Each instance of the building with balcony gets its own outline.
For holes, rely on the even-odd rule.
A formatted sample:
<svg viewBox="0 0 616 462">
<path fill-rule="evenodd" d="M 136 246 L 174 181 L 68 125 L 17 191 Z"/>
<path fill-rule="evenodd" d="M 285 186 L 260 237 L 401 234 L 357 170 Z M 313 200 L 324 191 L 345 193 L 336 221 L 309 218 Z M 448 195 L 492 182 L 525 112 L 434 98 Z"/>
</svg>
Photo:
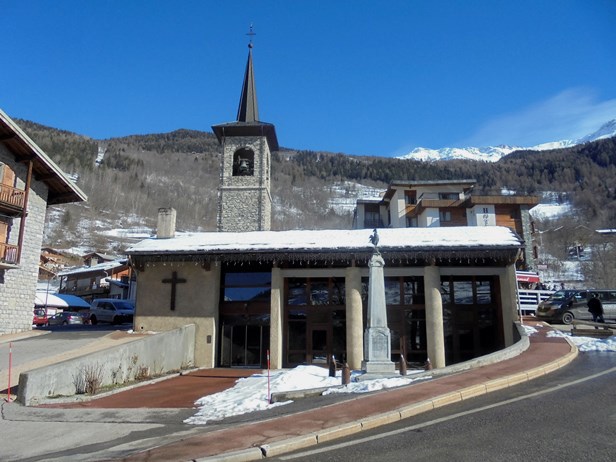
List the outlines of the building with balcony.
<svg viewBox="0 0 616 462">
<path fill-rule="evenodd" d="M 98 298 L 115 298 L 124 299 L 133 298 L 129 288 L 132 275 L 131 269 L 126 258 L 107 260 L 110 256 L 91 252 L 83 257 L 85 266 L 63 270 L 56 275 L 61 283 L 57 293 L 75 295 L 89 302 Z M 100 260 L 100 263 L 95 263 Z"/>
<path fill-rule="evenodd" d="M 394 228 L 424 228 L 474 226 L 503 226 L 509 228 L 522 238 L 525 246 L 517 265 L 521 269 L 532 269 L 536 267 L 532 242 L 533 228 L 529 210 L 539 203 L 539 197 L 523 195 L 482 195 L 472 193 L 477 181 L 472 179 L 457 180 L 407 181 L 393 181 L 380 197 L 357 200 L 353 223 L 353 229 Z"/>
<path fill-rule="evenodd" d="M 34 304 L 47 205 L 86 201 L 86 196 L 67 176 L 21 129 L 10 117 L 0 110 L 0 333 L 13 333 L 32 329 L 32 312 Z"/>
</svg>

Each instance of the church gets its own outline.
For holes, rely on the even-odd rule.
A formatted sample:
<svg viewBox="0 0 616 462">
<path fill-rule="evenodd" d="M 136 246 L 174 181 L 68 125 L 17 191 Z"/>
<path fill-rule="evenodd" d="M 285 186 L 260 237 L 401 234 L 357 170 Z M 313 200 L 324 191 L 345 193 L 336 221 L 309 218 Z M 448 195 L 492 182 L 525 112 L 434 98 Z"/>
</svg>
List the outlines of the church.
<svg viewBox="0 0 616 462">
<path fill-rule="evenodd" d="M 174 208 L 159 208 L 157 235 L 133 245 L 127 252 L 137 279 L 135 331 L 166 331 L 190 324 L 196 325 L 195 365 L 199 367 L 226 367 L 285 368 L 303 364 L 327 365 L 332 361 L 347 362 L 352 369 L 360 369 L 364 356 L 364 335 L 367 314 L 368 264 L 374 248 L 369 241 L 372 229 L 271 231 L 271 152 L 279 149 L 275 125 L 259 120 L 251 42 L 236 121 L 212 126 L 222 148 L 216 232 L 175 233 L 176 218 Z M 380 254 L 384 261 L 387 322 L 391 332 L 391 361 L 423 364 L 428 358 L 436 368 L 481 356 L 514 344 L 514 323 L 517 319 L 515 264 L 524 250 L 524 243 L 516 232 L 504 226 L 441 227 L 437 228 L 378 228 Z"/>
</svg>

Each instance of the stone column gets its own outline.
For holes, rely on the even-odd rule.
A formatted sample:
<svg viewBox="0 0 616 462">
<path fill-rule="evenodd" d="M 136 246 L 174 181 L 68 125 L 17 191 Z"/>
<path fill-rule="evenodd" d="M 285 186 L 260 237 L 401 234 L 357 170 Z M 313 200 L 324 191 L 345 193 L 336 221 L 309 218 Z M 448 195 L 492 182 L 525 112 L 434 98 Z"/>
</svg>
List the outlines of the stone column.
<svg viewBox="0 0 616 462">
<path fill-rule="evenodd" d="M 387 324 L 387 317 L 384 278 L 384 260 L 376 249 L 376 242 L 374 251 L 369 263 L 370 272 L 369 277 L 368 306 L 368 326 L 365 332 L 364 343 L 364 359 L 361 369 L 369 375 L 386 375 L 395 373 L 395 364 L 391 360 L 391 334 Z"/>
<path fill-rule="evenodd" d="M 425 305 L 426 318 L 427 348 L 428 358 L 431 363 L 433 368 L 440 368 L 445 367 L 445 355 L 444 332 L 442 308 L 442 300 L 440 290 L 441 281 L 439 268 L 435 265 L 424 267 Z"/>
<path fill-rule="evenodd" d="M 504 336 L 504 347 L 510 346 L 514 343 L 513 336 L 513 325 L 514 321 L 519 320 L 519 313 L 517 303 L 518 294 L 517 293 L 517 284 L 515 268 L 515 263 L 506 267 L 503 273 L 499 275 L 502 309 L 502 325 Z"/>
<path fill-rule="evenodd" d="M 280 268 L 273 267 L 271 277 L 271 301 L 270 324 L 270 365 L 272 369 L 278 369 L 282 368 L 283 362 L 283 356 L 282 339 L 283 333 L 284 279 Z"/>
<path fill-rule="evenodd" d="M 355 370 L 360 369 L 363 359 L 363 314 L 361 292 L 361 272 L 360 268 L 354 266 L 346 268 L 345 281 L 346 305 L 346 336 L 347 362 L 350 368 Z"/>
</svg>

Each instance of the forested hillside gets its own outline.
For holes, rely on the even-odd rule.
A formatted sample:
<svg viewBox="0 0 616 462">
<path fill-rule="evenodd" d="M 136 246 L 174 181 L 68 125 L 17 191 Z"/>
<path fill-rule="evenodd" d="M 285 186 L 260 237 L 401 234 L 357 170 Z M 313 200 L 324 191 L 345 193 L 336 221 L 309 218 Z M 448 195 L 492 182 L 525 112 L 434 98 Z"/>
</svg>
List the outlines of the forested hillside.
<svg viewBox="0 0 616 462">
<path fill-rule="evenodd" d="M 29 121 L 17 120 L 25 132 L 67 173 L 79 175 L 77 183 L 89 197 L 88 203 L 50 208 L 45 245 L 60 247 L 82 244 L 101 250 L 121 251 L 127 243 L 116 235 L 112 240 L 104 232 L 116 228 L 154 228 L 158 208 L 172 206 L 178 211 L 178 230 L 214 230 L 216 225 L 216 205 L 220 148 L 213 134 L 194 130 L 179 130 L 164 134 L 137 135 L 106 140 L 95 140 L 76 134 L 43 126 Z M 481 193 L 498 192 L 504 189 L 530 194 L 552 192 L 575 205 L 576 214 L 567 219 L 599 227 L 616 227 L 616 139 L 612 138 L 566 149 L 539 152 L 525 151 L 515 152 L 495 163 L 460 161 L 425 162 L 399 159 L 362 157 L 331 153 L 283 149 L 272 155 L 272 194 L 274 202 L 273 229 L 349 228 L 353 217 L 349 210 L 341 211 L 331 206 L 330 199 L 341 194 L 352 202 L 357 196 L 360 185 L 384 189 L 391 180 L 477 179 Z M 100 145 L 107 151 L 100 166 L 95 161 Z"/>
</svg>

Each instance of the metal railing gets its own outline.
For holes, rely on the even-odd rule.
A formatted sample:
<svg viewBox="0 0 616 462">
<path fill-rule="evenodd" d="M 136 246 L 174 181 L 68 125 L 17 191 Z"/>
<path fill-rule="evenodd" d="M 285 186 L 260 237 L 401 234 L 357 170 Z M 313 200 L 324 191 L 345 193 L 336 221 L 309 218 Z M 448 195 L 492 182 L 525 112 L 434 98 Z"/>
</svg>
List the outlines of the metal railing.
<svg viewBox="0 0 616 462">
<path fill-rule="evenodd" d="M 540 302 L 545 300 L 554 293 L 554 291 L 548 290 L 530 290 L 518 289 L 519 308 L 522 315 L 534 315 Z"/>
</svg>

